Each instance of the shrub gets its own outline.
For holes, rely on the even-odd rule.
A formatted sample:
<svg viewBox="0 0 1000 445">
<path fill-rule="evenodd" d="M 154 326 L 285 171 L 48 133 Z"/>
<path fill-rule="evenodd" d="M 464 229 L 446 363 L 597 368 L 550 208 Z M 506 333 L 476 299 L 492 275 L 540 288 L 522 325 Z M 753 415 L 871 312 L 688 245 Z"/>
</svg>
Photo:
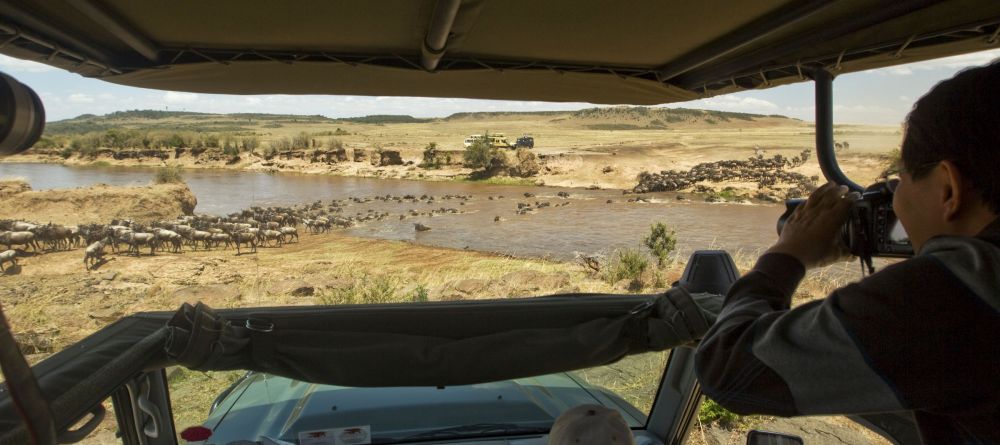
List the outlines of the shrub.
<svg viewBox="0 0 1000 445">
<path fill-rule="evenodd" d="M 396 295 L 397 281 L 385 275 L 377 275 L 373 277 L 364 275 L 347 286 L 335 289 L 319 298 L 323 304 L 330 305 L 357 304 L 379 304 L 396 302 L 400 301 Z"/>
<path fill-rule="evenodd" d="M 273 140 L 269 142 L 269 147 L 265 149 L 263 153 L 265 158 L 269 159 L 273 157 L 278 153 L 284 151 L 289 151 L 292 145 L 291 140 L 286 137 Z"/>
<path fill-rule="evenodd" d="M 334 135 L 349 135 L 350 133 L 350 132 L 343 130 L 339 127 L 335 130 Z"/>
<path fill-rule="evenodd" d="M 290 143 L 290 148 L 295 149 L 304 149 L 310 147 L 311 139 L 308 133 L 304 132 L 300 132 L 300 133 L 293 137 Z"/>
<path fill-rule="evenodd" d="M 167 147 L 174 148 L 187 148 L 190 146 L 185 139 L 181 134 L 176 133 L 172 133 L 162 139 L 162 144 Z"/>
<path fill-rule="evenodd" d="M 743 416 L 732 412 L 726 409 L 709 398 L 705 398 L 702 403 L 698 413 L 699 421 L 703 424 L 716 424 L 724 428 L 738 427 L 746 423 L 747 419 Z"/>
<path fill-rule="evenodd" d="M 269 160 L 275 156 L 278 152 L 278 151 L 273 145 L 269 145 L 269 146 L 264 148 L 261 153 L 264 158 Z"/>
<path fill-rule="evenodd" d="M 154 183 L 157 184 L 182 183 L 183 179 L 181 173 L 182 167 L 178 164 L 173 166 L 164 166 L 157 169 L 154 179 Z"/>
<path fill-rule="evenodd" d="M 640 290 L 644 285 L 642 282 L 642 273 L 648 268 L 649 262 L 647 258 L 638 249 L 625 248 L 616 250 L 609 264 L 604 269 L 604 277 L 607 282 L 612 285 L 624 279 L 630 280 L 629 287 L 630 290 Z"/>
<path fill-rule="evenodd" d="M 502 154 L 494 147 L 489 143 L 489 135 L 485 133 L 482 138 L 478 139 L 465 149 L 464 157 L 465 165 L 471 168 L 489 170 Z"/>
<path fill-rule="evenodd" d="M 664 266 L 668 257 L 676 248 L 676 235 L 674 230 L 668 230 L 666 224 L 659 222 L 651 226 L 650 233 L 644 240 L 644 244 L 652 253 L 657 259 L 657 264 L 660 268 Z"/>
<path fill-rule="evenodd" d="M 51 148 L 59 148 L 61 145 L 56 141 L 47 137 L 42 136 L 34 143 L 33 148 L 40 148 L 44 149 Z"/>
<path fill-rule="evenodd" d="M 327 143 L 328 149 L 334 151 L 339 150 L 344 148 L 344 146 L 343 142 L 336 138 L 330 138 Z"/>
<path fill-rule="evenodd" d="M 260 145 L 259 137 L 253 136 L 247 136 L 242 139 L 243 150 L 253 153 Z"/>
<path fill-rule="evenodd" d="M 207 148 L 220 148 L 220 140 L 218 136 L 213 134 L 202 136 L 201 141 L 201 145 Z"/>
<path fill-rule="evenodd" d="M 71 157 L 74 152 L 72 148 L 68 147 L 66 148 L 65 148 L 60 151 L 60 155 L 63 159 L 67 159 Z"/>
<path fill-rule="evenodd" d="M 423 160 L 419 166 L 423 168 L 428 168 L 428 169 L 440 167 L 440 162 L 437 157 L 437 146 L 435 142 L 432 142 L 427 145 L 423 151 Z"/>
<path fill-rule="evenodd" d="M 429 299 L 429 291 L 426 286 L 422 284 L 418 284 L 413 290 L 410 296 L 409 300 L 413 302 L 427 302 Z"/>
<path fill-rule="evenodd" d="M 98 151 L 98 147 L 94 145 L 84 145 L 79 151 L 81 157 L 94 158 L 97 156 Z"/>
</svg>

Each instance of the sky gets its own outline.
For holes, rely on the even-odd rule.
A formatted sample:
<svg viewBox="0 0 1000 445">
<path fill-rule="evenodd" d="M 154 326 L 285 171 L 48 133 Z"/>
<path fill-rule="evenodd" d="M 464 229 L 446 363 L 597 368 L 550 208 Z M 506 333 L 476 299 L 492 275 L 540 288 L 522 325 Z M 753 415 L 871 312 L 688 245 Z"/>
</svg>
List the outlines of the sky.
<svg viewBox="0 0 1000 445">
<path fill-rule="evenodd" d="M 588 103 L 558 103 L 554 102 L 382 96 L 288 95 L 221 95 L 154 90 L 123 86 L 85 77 L 42 64 L 0 55 L 0 70 L 34 89 L 42 98 L 49 122 L 89 113 L 99 115 L 121 110 L 147 109 L 220 113 L 249 112 L 286 114 L 321 115 L 333 118 L 352 117 L 376 114 L 404 114 L 416 117 L 443 117 L 457 112 L 500 111 L 576 110 L 596 106 Z M 950 77 L 963 68 L 985 64 L 1000 57 L 999 49 L 837 76 L 834 82 L 834 123 L 893 125 L 901 123 L 915 101 L 936 83 Z M 668 105 L 678 107 L 765 114 L 779 114 L 808 121 L 814 118 L 812 83 L 805 82 L 762 90 L 756 90 Z"/>
</svg>

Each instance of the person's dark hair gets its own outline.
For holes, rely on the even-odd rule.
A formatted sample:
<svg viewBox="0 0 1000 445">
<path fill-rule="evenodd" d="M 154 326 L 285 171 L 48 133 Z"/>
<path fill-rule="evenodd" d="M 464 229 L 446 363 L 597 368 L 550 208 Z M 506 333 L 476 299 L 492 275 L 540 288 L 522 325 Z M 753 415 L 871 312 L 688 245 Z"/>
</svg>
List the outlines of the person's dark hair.
<svg viewBox="0 0 1000 445">
<path fill-rule="evenodd" d="M 924 177 L 939 161 L 950 160 L 956 165 L 962 175 L 968 179 L 985 204 L 995 213 L 1000 213 L 1000 115 L 1000 60 L 985 66 L 963 70 L 950 79 L 938 83 L 932 90 L 917 101 L 907 118 L 901 153 L 903 168 L 916 179 Z"/>
</svg>

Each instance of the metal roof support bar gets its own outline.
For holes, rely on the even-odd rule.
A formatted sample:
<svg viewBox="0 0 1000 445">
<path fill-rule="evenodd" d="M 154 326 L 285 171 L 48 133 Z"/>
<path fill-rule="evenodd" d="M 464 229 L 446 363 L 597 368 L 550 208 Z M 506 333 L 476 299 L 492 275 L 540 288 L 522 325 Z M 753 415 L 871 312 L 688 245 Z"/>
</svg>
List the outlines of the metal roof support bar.
<svg viewBox="0 0 1000 445">
<path fill-rule="evenodd" d="M 824 175 L 829 181 L 848 186 L 851 191 L 863 191 L 862 187 L 847 178 L 840 168 L 835 158 L 833 131 L 833 104 L 832 91 L 833 75 L 821 67 L 811 71 L 815 86 L 815 127 L 817 159 Z"/>
<path fill-rule="evenodd" d="M 437 0 L 431 19 L 430 24 L 421 49 L 421 65 L 428 71 L 434 71 L 442 58 L 446 49 L 447 41 L 459 9 L 461 0 Z"/>
<path fill-rule="evenodd" d="M 674 77 L 714 61 L 746 46 L 779 30 L 783 27 L 797 22 L 835 3 L 825 0 L 800 1 L 757 19 L 729 34 L 685 54 L 676 60 L 656 70 L 661 82 L 666 82 Z"/>
<path fill-rule="evenodd" d="M 868 14 L 856 16 L 836 23 L 826 28 L 792 37 L 784 41 L 743 54 L 726 61 L 689 72 L 677 77 L 675 84 L 684 88 L 693 88 L 698 85 L 715 83 L 746 71 L 757 71 L 761 65 L 773 60 L 777 60 L 822 42 L 833 39 L 907 15 L 938 3 L 936 0 L 911 0 L 913 1 L 888 3 L 883 7 L 872 11 Z"/>
<path fill-rule="evenodd" d="M 59 48 L 61 53 L 80 60 L 89 61 L 95 61 L 113 72 L 117 73 L 121 71 L 115 66 L 117 61 L 113 60 L 104 50 L 89 43 L 79 36 L 71 33 L 45 20 L 41 19 L 22 9 L 21 5 L 11 2 L 2 2 L 4 21 L 21 29 L 21 37 L 52 49 Z M 66 49 L 73 49 L 72 53 Z"/>
<path fill-rule="evenodd" d="M 88 64 L 97 67 L 115 74 L 120 74 L 120 70 L 99 62 L 87 56 L 60 46 L 50 40 L 22 30 L 15 26 L 0 22 L 0 33 L 12 35 L 12 39 L 4 42 L 5 45 L 10 44 L 19 39 L 23 39 L 68 57 L 76 60 L 81 64 Z M 45 57 L 53 55 L 51 53 Z"/>
<path fill-rule="evenodd" d="M 83 14 L 106 29 L 110 33 L 148 60 L 156 62 L 158 55 L 158 50 L 150 40 L 134 29 L 127 25 L 124 21 L 112 16 L 112 14 L 104 8 L 89 0 L 78 0 L 70 3 L 72 5 Z"/>
</svg>

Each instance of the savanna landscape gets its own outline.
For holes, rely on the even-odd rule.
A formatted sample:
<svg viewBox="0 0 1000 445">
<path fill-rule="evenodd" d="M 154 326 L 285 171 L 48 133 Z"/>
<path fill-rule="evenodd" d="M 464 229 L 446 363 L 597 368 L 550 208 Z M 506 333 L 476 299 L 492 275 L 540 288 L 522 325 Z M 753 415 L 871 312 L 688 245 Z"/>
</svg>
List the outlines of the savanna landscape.
<svg viewBox="0 0 1000 445">
<path fill-rule="evenodd" d="M 578 189 L 612 190 L 627 204 L 641 205 L 658 192 L 673 193 L 656 201 L 668 212 L 671 199 L 706 206 L 779 206 L 784 199 L 803 196 L 820 183 L 822 175 L 810 153 L 815 142 L 812 124 L 782 116 L 664 108 L 615 107 L 563 112 L 462 113 L 434 120 L 388 115 L 335 120 L 319 116 L 128 111 L 48 123 L 44 137 L 29 152 L 0 160 L 0 177 L 6 163 L 50 163 L 101 168 L 150 167 L 150 185 L 139 187 L 96 185 L 72 189 L 36 190 L 22 178 L 0 178 L 0 217 L 9 231 L 17 221 L 30 224 L 37 244 L 12 245 L 19 258 L 0 277 L 1 301 L 29 361 L 37 362 L 123 316 L 140 311 L 175 310 L 181 303 L 200 301 L 221 308 L 279 305 L 349 304 L 529 297 L 557 293 L 588 292 L 613 293 L 662 292 L 681 276 L 686 261 L 676 248 L 678 235 L 668 225 L 653 225 L 648 232 L 628 234 L 634 245 L 570 261 L 351 236 L 343 230 L 393 220 L 411 222 L 418 233 L 425 222 L 460 214 L 481 202 L 505 199 L 495 193 L 424 196 L 353 196 L 321 203 L 304 196 L 300 204 L 280 207 L 250 207 L 231 215 L 200 215 L 197 196 L 184 184 L 184 174 L 199 169 L 220 169 L 278 174 L 301 174 L 544 187 L 549 192 L 505 198 L 521 200 L 514 215 L 496 215 L 495 223 L 516 224 L 519 217 L 582 204 Z M 735 416 L 707 400 L 691 438 L 693 444 L 739 443 L 748 428 L 784 429 L 807 438 L 810 443 L 879 442 L 874 435 L 842 418 L 809 418 L 797 423 L 783 419 Z M 873 182 L 891 161 L 900 137 L 899 127 L 837 125 L 835 131 L 841 168 L 858 183 Z M 613 389 L 639 408 L 649 408 L 666 354 L 652 354 L 582 373 L 590 382 Z M 214 397 L 238 374 L 194 372 L 170 369 L 176 422 L 179 427 L 200 423 Z M 853 277 L 821 270 L 810 274 L 795 297 L 795 305 L 822 297 Z M 534 148 L 483 147 L 475 160 L 462 142 L 471 134 L 504 134 L 511 143 L 523 134 L 534 137 Z M 274 235 L 255 235 L 253 251 L 237 251 L 239 227 L 249 221 Z M 742 271 L 751 267 L 757 251 L 733 252 Z M 91 443 L 113 442 L 113 422 L 108 421 Z M 103 254 L 87 265 L 88 248 L 100 241 Z M 138 242 L 137 232 L 155 234 L 148 245 Z M 200 240 L 194 231 L 219 235 Z"/>
</svg>

